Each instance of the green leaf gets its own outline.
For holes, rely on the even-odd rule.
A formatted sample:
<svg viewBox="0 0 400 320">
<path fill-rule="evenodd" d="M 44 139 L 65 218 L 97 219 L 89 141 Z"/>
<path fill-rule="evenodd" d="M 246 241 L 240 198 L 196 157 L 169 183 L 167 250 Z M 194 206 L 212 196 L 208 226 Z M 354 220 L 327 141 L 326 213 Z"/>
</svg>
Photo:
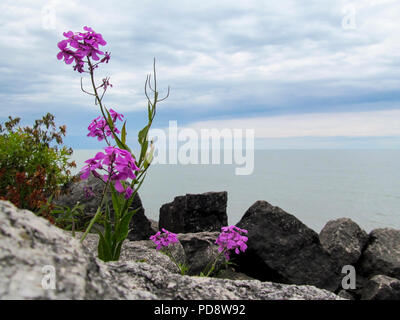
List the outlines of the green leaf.
<svg viewBox="0 0 400 320">
<path fill-rule="evenodd" d="M 110 215 L 109 206 L 107 202 L 106 209 L 106 218 L 104 223 L 105 231 L 104 238 L 105 240 L 108 244 L 111 249 L 112 246 L 112 232 L 111 227 L 112 225 L 110 219 Z"/>
<path fill-rule="evenodd" d="M 122 241 L 118 243 L 114 250 L 113 255 L 113 259 L 114 261 L 118 261 L 120 256 L 121 249 L 122 247 L 123 241 Z"/>
<path fill-rule="evenodd" d="M 125 121 L 122 128 L 121 133 L 121 140 L 124 145 L 126 142 L 126 121 Z"/>
<path fill-rule="evenodd" d="M 140 166 L 146 155 L 148 147 L 148 140 L 146 140 L 142 145 L 140 156 L 139 162 L 139 166 Z"/>
<path fill-rule="evenodd" d="M 149 127 L 149 125 L 146 125 L 144 128 L 139 131 L 138 136 L 138 141 L 141 146 L 142 146 L 145 141 L 146 141 Z"/>
<path fill-rule="evenodd" d="M 110 188 L 111 192 L 112 201 L 115 217 L 113 218 L 117 221 L 120 218 L 121 214 L 121 206 L 120 197 L 122 197 L 118 194 L 117 193 L 113 184 L 110 184 Z"/>
<path fill-rule="evenodd" d="M 103 108 L 106 110 L 107 114 L 107 119 L 108 125 L 110 129 L 113 129 L 114 125 L 113 120 L 112 122 L 112 118 L 108 110 L 106 109 L 108 108 Z"/>
<path fill-rule="evenodd" d="M 111 260 L 112 256 L 111 248 L 105 239 L 102 233 L 100 231 L 99 233 L 98 254 L 99 259 L 100 259 L 106 262 Z"/>
<path fill-rule="evenodd" d="M 121 219 L 116 228 L 115 233 L 115 239 L 117 243 L 123 241 L 127 238 L 129 231 L 129 224 L 133 215 L 138 209 L 131 211 L 126 213 Z"/>
</svg>

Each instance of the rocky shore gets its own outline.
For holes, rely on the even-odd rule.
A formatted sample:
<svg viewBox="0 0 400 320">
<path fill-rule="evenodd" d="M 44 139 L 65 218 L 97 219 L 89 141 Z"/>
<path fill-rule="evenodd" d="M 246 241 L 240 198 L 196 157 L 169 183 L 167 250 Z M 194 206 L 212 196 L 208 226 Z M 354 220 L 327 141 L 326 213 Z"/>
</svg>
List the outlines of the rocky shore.
<svg viewBox="0 0 400 320">
<path fill-rule="evenodd" d="M 143 207 L 133 218 L 129 238 L 123 245 L 120 261 L 105 263 L 96 258 L 97 234 L 90 234 L 82 246 L 70 233 L 52 225 L 47 221 L 26 210 L 19 210 L 8 202 L 0 201 L 0 299 L 267 299 L 311 299 L 326 300 L 339 299 L 400 300 L 400 230 L 387 228 L 374 230 L 368 234 L 353 221 L 346 218 L 329 221 L 319 234 L 309 228 L 294 216 L 265 201 L 257 201 L 244 214 L 236 226 L 248 230 L 248 249 L 239 255 L 233 255 L 234 266 L 225 267 L 222 263 L 217 264 L 217 277 L 209 278 L 197 276 L 218 253 L 215 243 L 221 227 L 227 225 L 227 202 L 228 196 L 226 192 L 211 192 L 202 194 L 189 194 L 177 197 L 160 208 L 159 222 L 147 220 Z M 85 205 L 85 219 L 89 219 L 97 209 L 101 188 L 95 178 L 70 184 L 67 194 L 57 199 L 57 204 L 72 206 L 78 201 Z M 166 255 L 156 251 L 149 237 L 161 227 L 178 234 L 179 243 L 174 246 L 174 254 L 180 262 L 184 262 L 190 266 L 187 276 L 181 276 L 177 268 Z M 54 268 L 56 284 L 54 290 L 43 286 L 43 269 L 46 265 Z M 91 198 L 85 198 L 83 190 L 90 185 L 95 195 Z M 354 274 L 342 273 L 344 265 L 353 268 Z M 133 201 L 132 208 L 141 207 L 140 196 Z M 354 278 L 354 286 L 348 280 Z"/>
</svg>

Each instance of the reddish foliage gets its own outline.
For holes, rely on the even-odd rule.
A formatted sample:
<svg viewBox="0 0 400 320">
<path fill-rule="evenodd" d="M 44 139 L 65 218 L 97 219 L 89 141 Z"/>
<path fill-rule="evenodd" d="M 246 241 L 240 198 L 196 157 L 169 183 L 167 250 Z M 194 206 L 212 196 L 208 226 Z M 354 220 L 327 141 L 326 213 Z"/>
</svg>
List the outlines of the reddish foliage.
<svg viewBox="0 0 400 320">
<path fill-rule="evenodd" d="M 44 189 L 46 182 L 46 169 L 38 165 L 35 172 L 30 176 L 24 171 L 15 173 L 14 185 L 8 185 L 5 190 L 0 190 L 0 200 L 10 200 L 16 207 L 23 209 L 27 209 L 35 212 L 40 211 L 41 215 L 53 224 L 56 222 L 50 213 L 54 206 L 53 204 L 47 205 L 47 199 L 45 195 Z M 0 180 L 5 173 L 5 167 L 0 172 Z"/>
</svg>

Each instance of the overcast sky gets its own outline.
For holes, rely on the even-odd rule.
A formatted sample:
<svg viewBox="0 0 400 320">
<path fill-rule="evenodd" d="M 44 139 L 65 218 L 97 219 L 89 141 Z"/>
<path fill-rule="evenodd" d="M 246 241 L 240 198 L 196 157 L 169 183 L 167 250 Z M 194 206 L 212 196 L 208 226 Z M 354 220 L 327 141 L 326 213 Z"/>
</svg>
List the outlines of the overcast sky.
<svg viewBox="0 0 400 320">
<path fill-rule="evenodd" d="M 108 42 L 103 50 L 111 52 L 111 60 L 96 71 L 98 80 L 110 75 L 113 86 L 104 99 L 106 106 L 124 114 L 127 121 L 128 134 L 132 140 L 146 121 L 146 102 L 143 90 L 145 75 L 152 70 L 153 57 L 157 59 L 158 83 L 162 96 L 167 86 L 171 87 L 170 98 L 159 105 L 155 127 L 165 128 L 170 120 L 176 120 L 179 127 L 208 128 L 255 128 L 258 147 L 275 148 L 396 148 L 400 147 L 400 0 L 323 1 L 319 0 L 241 1 L 158 1 L 32 1 L 2 0 L 0 4 L 0 43 L 1 49 L 0 72 L 0 122 L 6 120 L 9 115 L 21 117 L 25 126 L 49 112 L 54 114 L 58 125 L 67 124 L 66 144 L 75 148 L 101 148 L 103 144 L 86 137 L 88 124 L 100 114 L 92 98 L 80 91 L 80 74 L 64 63 L 56 59 L 58 41 L 62 40 L 64 31 L 83 31 L 83 26 L 90 26 Z M 83 82 L 89 90 L 89 80 L 86 75 Z"/>
</svg>

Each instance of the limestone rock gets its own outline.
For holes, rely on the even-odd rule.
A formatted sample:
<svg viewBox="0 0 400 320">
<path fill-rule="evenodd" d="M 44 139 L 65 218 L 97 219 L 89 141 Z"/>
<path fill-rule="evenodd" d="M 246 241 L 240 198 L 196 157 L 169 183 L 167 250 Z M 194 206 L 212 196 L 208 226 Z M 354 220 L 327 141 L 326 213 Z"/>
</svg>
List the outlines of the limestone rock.
<svg viewBox="0 0 400 320">
<path fill-rule="evenodd" d="M 220 299 L 307 299 L 332 300 L 341 298 L 330 292 L 310 286 L 286 285 L 247 279 L 241 281 L 183 276 L 171 272 L 154 262 L 135 262 L 139 256 L 131 256 L 131 261 L 109 262 L 105 263 L 95 258 L 86 245 L 82 245 L 68 233 L 50 224 L 47 220 L 37 217 L 30 211 L 18 209 L 8 201 L 0 201 L 0 300 L 13 299 L 97 299 L 191 299 L 195 300 Z M 54 280 L 55 288 L 51 289 L 52 279 Z"/>
</svg>

